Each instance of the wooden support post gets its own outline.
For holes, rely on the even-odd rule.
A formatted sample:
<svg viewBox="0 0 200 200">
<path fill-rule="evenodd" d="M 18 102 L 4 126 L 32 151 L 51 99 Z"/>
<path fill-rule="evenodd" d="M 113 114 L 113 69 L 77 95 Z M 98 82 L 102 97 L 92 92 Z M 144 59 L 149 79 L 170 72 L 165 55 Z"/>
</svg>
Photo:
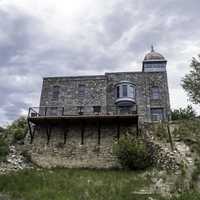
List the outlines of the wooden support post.
<svg viewBox="0 0 200 200">
<path fill-rule="evenodd" d="M 47 113 L 47 107 L 45 107 L 45 113 L 44 113 L 46 117 Z"/>
<path fill-rule="evenodd" d="M 28 121 L 28 126 L 31 139 L 30 142 L 31 145 L 33 142 L 35 130 L 35 127 L 32 126 L 30 121 L 28 118 L 27 123 Z"/>
<path fill-rule="evenodd" d="M 100 145 L 101 135 L 101 122 L 99 118 L 98 123 L 98 145 Z"/>
<path fill-rule="evenodd" d="M 64 144 L 66 144 L 67 137 L 68 131 L 69 131 L 67 127 L 65 127 L 64 130 Z"/>
<path fill-rule="evenodd" d="M 137 118 L 136 133 L 137 137 L 139 136 L 139 119 Z"/>
<path fill-rule="evenodd" d="M 85 123 L 82 119 L 81 126 L 81 145 L 85 144 L 84 143 L 84 135 L 85 127 Z"/>
<path fill-rule="evenodd" d="M 48 145 L 50 140 L 52 128 L 51 125 L 47 125 L 46 129 L 47 139 L 47 145 Z"/>
<path fill-rule="evenodd" d="M 120 136 L 120 120 L 118 118 L 117 123 L 117 139 L 119 142 Z"/>
<path fill-rule="evenodd" d="M 64 106 L 62 109 L 62 116 L 64 116 Z"/>
</svg>

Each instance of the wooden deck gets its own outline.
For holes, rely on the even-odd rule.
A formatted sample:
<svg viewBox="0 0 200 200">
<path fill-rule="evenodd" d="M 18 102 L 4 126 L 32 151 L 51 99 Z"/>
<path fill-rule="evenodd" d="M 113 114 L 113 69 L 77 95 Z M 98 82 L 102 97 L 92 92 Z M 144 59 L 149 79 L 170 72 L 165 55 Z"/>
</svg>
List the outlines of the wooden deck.
<svg viewBox="0 0 200 200">
<path fill-rule="evenodd" d="M 73 116 L 42 116 L 32 117 L 28 117 L 28 120 L 36 125 L 49 123 L 54 124 L 66 122 L 73 122 L 84 121 L 88 122 L 95 121 L 99 121 L 116 122 L 119 120 L 121 121 L 119 122 L 129 122 L 135 124 L 137 123 L 138 119 L 138 115 L 75 115 Z"/>
</svg>

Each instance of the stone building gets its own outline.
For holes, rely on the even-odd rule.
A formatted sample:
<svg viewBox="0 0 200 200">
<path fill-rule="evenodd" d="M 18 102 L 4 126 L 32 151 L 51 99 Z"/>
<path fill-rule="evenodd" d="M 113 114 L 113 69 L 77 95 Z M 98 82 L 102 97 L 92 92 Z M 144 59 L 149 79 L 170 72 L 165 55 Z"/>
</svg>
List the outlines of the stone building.
<svg viewBox="0 0 200 200">
<path fill-rule="evenodd" d="M 146 55 L 143 61 L 141 72 L 127 72 L 105 73 L 105 75 L 89 76 L 59 77 L 47 77 L 43 79 L 43 83 L 39 108 L 30 108 L 28 119 L 30 131 L 32 147 L 32 159 L 40 165 L 50 167 L 58 166 L 65 167 L 97 167 L 104 168 L 116 166 L 115 158 L 112 154 L 112 144 L 119 139 L 121 135 L 127 132 L 134 134 L 140 134 L 141 125 L 146 122 L 167 121 L 170 116 L 170 107 L 168 87 L 166 67 L 167 62 L 163 56 L 154 51 L 153 46 L 151 52 Z"/>
</svg>

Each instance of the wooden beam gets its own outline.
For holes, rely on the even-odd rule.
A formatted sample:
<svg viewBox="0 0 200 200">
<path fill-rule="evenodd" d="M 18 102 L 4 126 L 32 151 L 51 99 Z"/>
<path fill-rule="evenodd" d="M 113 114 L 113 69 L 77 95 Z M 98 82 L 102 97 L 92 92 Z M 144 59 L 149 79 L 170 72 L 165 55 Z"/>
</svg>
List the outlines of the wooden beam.
<svg viewBox="0 0 200 200">
<path fill-rule="evenodd" d="M 47 139 L 47 146 L 49 143 L 51 135 L 52 127 L 51 125 L 47 125 L 46 129 Z"/>
<path fill-rule="evenodd" d="M 137 138 L 139 135 L 139 119 L 137 118 L 136 130 Z"/>
<path fill-rule="evenodd" d="M 117 119 L 117 138 L 118 142 L 120 138 L 120 121 L 121 120 Z"/>
<path fill-rule="evenodd" d="M 64 127 L 64 144 L 66 144 L 67 136 L 69 129 L 66 127 Z"/>
<path fill-rule="evenodd" d="M 99 118 L 98 123 L 98 145 L 100 145 L 101 135 L 101 122 Z"/>
<path fill-rule="evenodd" d="M 31 145 L 33 142 L 35 131 L 35 125 L 33 128 L 33 126 L 29 119 L 26 121 L 28 122 L 28 126 L 31 139 L 30 142 Z"/>
</svg>

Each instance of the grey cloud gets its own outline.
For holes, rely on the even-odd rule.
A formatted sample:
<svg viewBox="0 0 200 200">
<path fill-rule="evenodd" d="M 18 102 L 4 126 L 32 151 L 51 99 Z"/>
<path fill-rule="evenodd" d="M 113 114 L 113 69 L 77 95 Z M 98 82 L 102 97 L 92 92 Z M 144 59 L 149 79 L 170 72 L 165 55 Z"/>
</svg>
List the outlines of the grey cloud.
<svg viewBox="0 0 200 200">
<path fill-rule="evenodd" d="M 56 32 L 49 35 L 43 30 L 45 21 L 40 20 L 40 16 L 34 18 L 30 13 L 26 13 L 15 7 L 10 7 L 5 10 L 0 8 L 0 74 L 5 77 L 0 79 L 0 111 L 5 114 L 0 117 L 0 123 L 6 120 L 13 120 L 20 114 L 22 110 L 27 108 L 31 104 L 31 98 L 39 99 L 42 80 L 43 76 L 64 75 L 66 74 L 71 75 L 79 73 L 90 74 L 91 72 L 102 73 L 106 71 L 121 71 L 123 66 L 129 65 L 134 61 L 140 65 L 145 53 L 153 42 L 157 46 L 168 59 L 172 59 L 174 64 L 178 65 L 177 70 L 184 60 L 179 53 L 180 50 L 186 48 L 181 46 L 183 41 L 199 41 L 200 28 L 199 13 L 200 1 L 196 0 L 187 1 L 177 0 L 168 0 L 164 1 L 154 0 L 149 1 L 145 0 L 119 0 L 115 1 L 114 5 L 110 12 L 105 14 L 100 18 L 86 19 L 92 21 L 81 21 L 80 28 L 80 32 L 67 38 L 63 35 L 60 39 Z M 177 82 L 182 74 L 172 74 L 169 70 L 169 75 L 174 85 L 178 86 Z M 137 70 L 141 67 L 136 66 Z"/>
</svg>

